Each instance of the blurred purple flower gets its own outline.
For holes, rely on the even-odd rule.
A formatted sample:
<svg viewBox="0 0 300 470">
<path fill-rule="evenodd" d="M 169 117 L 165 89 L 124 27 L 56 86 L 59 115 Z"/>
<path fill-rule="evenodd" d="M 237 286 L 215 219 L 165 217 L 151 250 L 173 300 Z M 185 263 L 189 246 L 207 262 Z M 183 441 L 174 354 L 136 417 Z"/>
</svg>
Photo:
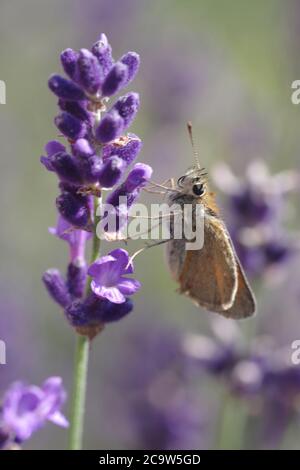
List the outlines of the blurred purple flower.
<svg viewBox="0 0 300 470">
<path fill-rule="evenodd" d="M 290 192 L 299 188 L 299 174 L 295 171 L 287 171 L 271 176 L 265 164 L 261 161 L 254 161 L 248 166 L 244 180 L 240 180 L 234 175 L 226 164 L 218 164 L 213 171 L 213 177 L 216 184 L 227 196 L 228 208 L 229 229 L 238 255 L 246 271 L 250 274 L 257 276 L 268 273 L 271 268 L 283 266 L 290 256 L 298 250 L 297 244 L 283 227 L 283 217 L 287 214 L 285 196 Z"/>
<path fill-rule="evenodd" d="M 19 382 L 12 385 L 8 390 L 4 396 L 0 414 L 0 423 L 2 435 L 8 435 L 10 441 L 20 443 L 30 438 L 32 434 L 44 425 L 46 421 L 50 421 L 62 427 L 68 427 L 68 422 L 62 414 L 60 410 L 66 399 L 66 393 L 63 387 L 61 378 L 57 377 L 50 377 L 40 387 L 33 385 L 29 385 Z"/>
<path fill-rule="evenodd" d="M 160 326 L 156 327 L 152 325 L 142 325 L 130 334 L 128 341 L 122 348 L 124 360 L 124 364 L 115 376 L 117 381 L 115 386 L 123 391 L 118 397 L 120 406 L 124 413 L 126 436 L 137 448 L 150 450 L 179 449 L 190 449 L 199 448 L 199 443 L 204 422 L 199 399 L 191 388 L 190 373 L 190 360 L 184 353 L 181 346 L 181 338 L 178 332 Z M 121 413 L 116 419 L 120 422 Z"/>
<path fill-rule="evenodd" d="M 276 350 L 272 341 L 266 336 L 257 337 L 248 343 L 235 323 L 222 319 L 217 319 L 211 323 L 215 336 L 209 337 L 198 335 L 187 335 L 183 343 L 183 350 L 188 358 L 192 359 L 194 364 L 202 375 L 208 375 L 214 380 L 219 380 L 218 385 L 224 387 L 232 395 L 234 400 L 240 399 L 247 403 L 250 414 L 254 409 L 254 417 L 260 409 L 259 419 L 263 422 L 256 445 L 260 447 L 268 444 L 278 445 L 287 427 L 291 422 L 299 417 L 299 410 L 298 405 L 300 397 L 300 368 L 290 364 L 290 352 L 280 349 Z"/>
</svg>

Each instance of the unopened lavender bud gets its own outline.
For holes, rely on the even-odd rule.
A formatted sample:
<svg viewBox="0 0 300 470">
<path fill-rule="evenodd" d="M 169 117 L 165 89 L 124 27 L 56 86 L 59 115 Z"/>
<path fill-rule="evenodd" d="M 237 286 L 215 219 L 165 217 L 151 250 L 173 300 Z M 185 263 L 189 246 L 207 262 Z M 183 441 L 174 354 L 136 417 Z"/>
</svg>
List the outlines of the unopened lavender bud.
<svg viewBox="0 0 300 470">
<path fill-rule="evenodd" d="M 76 227 L 84 228 L 87 227 L 90 221 L 90 210 L 87 203 L 87 199 L 83 196 L 67 191 L 63 191 L 57 198 L 56 201 L 56 205 L 59 212 L 68 222 Z"/>
<path fill-rule="evenodd" d="M 102 309 L 99 309 L 98 315 L 99 321 L 105 323 L 109 323 L 113 322 L 118 321 L 130 313 L 133 309 L 133 303 L 131 299 L 127 298 L 126 301 L 120 304 L 116 304 L 108 301 L 102 307 Z"/>
<path fill-rule="evenodd" d="M 71 302 L 71 298 L 65 281 L 58 269 L 48 269 L 44 274 L 42 279 L 46 287 L 49 294 L 53 299 L 53 300 L 64 308 Z"/>
<path fill-rule="evenodd" d="M 99 176 L 100 176 L 103 164 L 102 163 L 102 158 L 95 154 L 87 157 L 82 157 L 81 156 L 79 165 L 80 163 L 81 172 L 82 172 L 85 183 L 89 184 L 91 183 L 95 183 L 99 180 Z"/>
<path fill-rule="evenodd" d="M 79 54 L 78 63 L 78 78 L 79 82 L 82 86 L 88 93 L 93 94 L 97 93 L 100 87 L 103 82 L 103 72 L 102 68 L 97 59 L 93 53 L 86 49 L 81 49 Z"/>
<path fill-rule="evenodd" d="M 139 68 L 140 62 L 140 56 L 135 52 L 128 52 L 128 53 L 122 56 L 120 60 L 120 61 L 128 67 L 128 75 L 126 81 L 124 85 L 126 85 L 133 80 L 137 73 Z"/>
<path fill-rule="evenodd" d="M 129 173 L 125 182 L 125 186 L 128 192 L 130 192 L 137 188 L 140 188 L 146 185 L 147 183 L 151 178 L 153 170 L 152 169 L 149 165 L 141 163 L 137 163 Z"/>
<path fill-rule="evenodd" d="M 66 307 L 65 311 L 65 315 L 67 319 L 73 327 L 83 326 L 87 324 L 89 319 L 86 314 L 86 312 L 82 301 L 78 300 L 75 300 Z"/>
<path fill-rule="evenodd" d="M 131 92 L 118 99 L 114 106 L 113 106 L 112 110 L 116 110 L 123 119 L 124 123 L 124 128 L 126 128 L 130 125 L 134 118 L 139 108 L 140 102 L 138 93 Z"/>
<path fill-rule="evenodd" d="M 83 100 L 85 97 L 85 95 L 81 88 L 71 81 L 59 75 L 55 74 L 50 77 L 48 84 L 51 91 L 58 97 L 66 100 L 75 101 Z"/>
<path fill-rule="evenodd" d="M 128 69 L 127 65 L 120 63 L 122 62 L 116 62 L 113 66 L 107 75 L 104 82 L 102 86 L 102 95 L 108 97 L 113 95 L 116 93 L 126 84 L 128 76 Z"/>
<path fill-rule="evenodd" d="M 59 152 L 63 152 L 66 150 L 64 145 L 63 145 L 59 142 L 55 140 L 51 141 L 50 141 L 46 144 L 45 148 L 47 155 L 48 156 L 41 156 L 40 159 L 41 163 L 45 166 L 48 171 L 50 171 L 54 172 L 55 170 L 52 164 L 51 159 L 52 155 Z"/>
<path fill-rule="evenodd" d="M 122 184 L 109 194 L 106 200 L 106 203 L 111 205 L 115 207 L 115 208 L 119 208 L 120 200 L 120 198 L 124 199 L 126 207 L 124 214 L 122 214 L 123 220 L 127 220 L 126 218 L 126 214 L 128 210 L 132 205 L 138 197 L 140 193 L 140 189 L 139 188 L 129 192 L 126 188 L 125 182 Z"/>
<path fill-rule="evenodd" d="M 51 164 L 54 170 L 57 174 L 61 180 L 73 184 L 78 184 L 82 183 L 82 177 L 79 166 L 75 158 L 71 155 L 65 152 L 58 152 L 50 157 Z"/>
<path fill-rule="evenodd" d="M 86 134 L 86 127 L 85 123 L 76 117 L 67 112 L 63 112 L 55 118 L 54 122 L 59 130 L 63 134 L 71 140 L 75 140 L 82 137 Z"/>
<path fill-rule="evenodd" d="M 62 52 L 60 57 L 61 61 L 61 63 L 65 72 L 71 79 L 76 81 L 76 75 L 77 63 L 79 55 L 80 54 L 76 51 L 75 51 L 70 48 L 68 48 Z"/>
<path fill-rule="evenodd" d="M 114 140 L 122 134 L 124 127 L 124 122 L 122 118 L 117 111 L 111 111 L 105 115 L 102 119 L 100 123 L 95 132 L 97 140 L 102 143 L 106 143 L 110 142 Z"/>
<path fill-rule="evenodd" d="M 61 110 L 67 112 L 82 121 L 86 121 L 87 123 L 92 124 L 93 120 L 93 115 L 87 109 L 87 101 L 68 101 L 61 99 L 59 99 L 58 104 Z"/>
<path fill-rule="evenodd" d="M 113 65 L 112 50 L 112 49 L 109 43 L 105 34 L 101 34 L 100 38 L 92 47 L 92 52 L 97 58 L 102 68 L 105 77 Z"/>
<path fill-rule="evenodd" d="M 125 302 L 118 304 L 113 303 L 106 299 L 102 299 L 98 297 L 92 292 L 81 305 L 74 304 L 68 308 L 69 313 L 71 313 L 72 317 L 79 323 L 83 324 L 84 320 L 87 323 L 91 323 L 96 321 L 100 323 L 108 323 L 120 320 L 122 318 L 131 312 L 133 308 L 133 304 L 130 299 L 126 298 Z"/>
<path fill-rule="evenodd" d="M 41 156 L 40 159 L 40 161 L 48 171 L 54 172 L 55 171 L 53 167 L 49 158 L 50 157 L 45 156 Z"/>
<path fill-rule="evenodd" d="M 61 152 L 66 150 L 65 146 L 58 141 L 54 140 L 50 141 L 46 144 L 45 149 L 49 157 L 55 154 L 56 153 Z"/>
<path fill-rule="evenodd" d="M 83 296 L 85 288 L 86 283 L 87 271 L 87 267 L 85 261 L 79 258 L 78 258 L 69 263 L 67 273 L 67 285 L 69 292 L 73 297 L 80 298 Z"/>
<path fill-rule="evenodd" d="M 142 147 L 142 142 L 137 136 L 133 134 L 129 134 L 126 143 L 122 144 L 116 144 L 114 143 L 105 145 L 103 148 L 102 155 L 104 161 L 111 156 L 115 155 L 122 159 L 128 167 L 135 159 L 140 151 Z"/>
<path fill-rule="evenodd" d="M 75 155 L 79 157 L 87 157 L 92 156 L 95 152 L 95 151 L 89 141 L 86 139 L 81 138 L 75 141 L 72 146 L 72 150 L 74 154 Z"/>
<path fill-rule="evenodd" d="M 125 167 L 124 162 L 120 158 L 116 156 L 112 156 L 103 164 L 98 180 L 102 188 L 108 189 L 111 188 L 119 182 L 123 174 Z"/>
</svg>

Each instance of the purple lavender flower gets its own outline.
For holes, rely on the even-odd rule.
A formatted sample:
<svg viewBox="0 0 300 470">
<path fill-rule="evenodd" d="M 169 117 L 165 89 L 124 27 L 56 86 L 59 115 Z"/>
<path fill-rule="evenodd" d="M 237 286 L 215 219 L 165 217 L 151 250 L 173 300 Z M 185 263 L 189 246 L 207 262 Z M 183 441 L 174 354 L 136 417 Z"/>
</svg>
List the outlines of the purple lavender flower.
<svg viewBox="0 0 300 470">
<path fill-rule="evenodd" d="M 98 297 L 107 299 L 113 303 L 120 304 L 126 302 L 126 297 L 135 293 L 141 286 L 137 280 L 124 277 L 125 275 L 133 273 L 133 265 L 126 250 L 122 249 L 117 249 L 110 252 L 107 256 L 103 256 L 92 264 L 88 269 L 88 273 L 93 279 L 91 283 L 91 289 Z"/>
<path fill-rule="evenodd" d="M 21 382 L 17 382 L 10 387 L 4 396 L 0 414 L 1 436 L 8 436 L 11 442 L 17 441 L 19 443 L 29 439 L 33 433 L 39 429 L 48 421 L 50 421 L 62 427 L 68 427 L 68 422 L 62 414 L 60 410 L 66 399 L 66 393 L 63 387 L 61 377 L 50 377 L 40 387 L 33 385 L 27 385 Z"/>
<path fill-rule="evenodd" d="M 131 92 L 121 97 L 109 108 L 107 102 L 134 78 L 138 70 L 140 61 L 138 54 L 131 52 L 124 54 L 118 62 L 113 61 L 111 46 L 103 33 L 90 50 L 84 48 L 79 51 L 67 49 L 61 53 L 61 63 L 68 79 L 56 74 L 51 76 L 48 83 L 51 90 L 59 99 L 58 105 L 61 112 L 55 119 L 55 123 L 60 132 L 67 138 L 67 146 L 52 140 L 46 146 L 46 156 L 41 157 L 42 164 L 59 178 L 60 193 L 56 200 L 59 216 L 57 228 L 49 230 L 55 235 L 68 242 L 70 249 L 70 259 L 65 276 L 55 269 L 46 271 L 43 278 L 46 287 L 51 297 L 64 309 L 66 317 L 79 333 L 92 337 L 107 323 L 119 320 L 128 314 L 133 308 L 133 303 L 127 298 L 140 288 L 139 282 L 124 276 L 134 271 L 126 250 L 117 249 L 97 260 L 88 268 L 85 256 L 85 249 L 87 241 L 96 230 L 93 207 L 93 197 L 99 198 L 103 190 L 113 189 L 113 193 L 107 196 L 115 201 L 118 195 L 125 195 L 129 207 L 137 198 L 141 189 L 151 177 L 152 169 L 147 165 L 137 163 L 117 189 L 126 168 L 133 162 L 142 146 L 141 140 L 134 134 L 123 134 L 133 120 L 139 108 L 139 95 Z M 87 291 L 88 276 L 92 276 L 91 292 Z M 123 209 L 117 204 L 117 224 Z M 127 207 L 126 214 L 124 224 L 127 220 Z"/>
</svg>

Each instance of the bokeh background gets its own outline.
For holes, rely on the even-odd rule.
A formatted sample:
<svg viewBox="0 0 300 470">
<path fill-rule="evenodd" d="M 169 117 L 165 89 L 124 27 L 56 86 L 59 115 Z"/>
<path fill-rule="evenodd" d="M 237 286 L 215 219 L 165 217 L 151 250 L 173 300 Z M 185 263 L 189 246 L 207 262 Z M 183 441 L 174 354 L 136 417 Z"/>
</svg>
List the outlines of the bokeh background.
<svg viewBox="0 0 300 470">
<path fill-rule="evenodd" d="M 40 165 L 39 159 L 45 143 L 58 135 L 52 121 L 57 111 L 55 100 L 47 88 L 48 75 L 60 71 L 59 54 L 65 48 L 91 47 L 102 31 L 109 37 L 115 58 L 131 49 L 141 54 L 142 63 L 138 77 L 130 88 L 141 93 L 142 106 L 132 130 L 144 140 L 144 147 L 140 159 L 153 167 L 155 181 L 161 181 L 171 176 L 179 177 L 192 162 L 192 153 L 185 126 L 186 120 L 192 120 L 202 162 L 212 175 L 218 162 L 227 163 L 241 179 L 246 175 L 248 164 L 260 158 L 272 173 L 299 169 L 300 130 L 300 107 L 291 103 L 291 83 L 300 77 L 300 2 L 296 0 L 241 0 L 163 0 L 80 0 L 27 1 L 3 0 L 1 4 L 0 35 L 0 79 L 7 83 L 7 105 L 0 105 L 0 131 L 1 153 L 0 190 L 1 194 L 0 337 L 7 343 L 7 365 L 0 365 L 0 393 L 16 378 L 38 384 L 51 375 L 61 375 L 69 393 L 72 385 L 74 335 L 61 313 L 48 297 L 40 278 L 47 267 L 66 268 L 67 252 L 65 244 L 47 233 L 56 220 L 55 199 L 57 191 L 55 178 Z M 300 298 L 299 276 L 300 272 L 296 243 L 299 226 L 299 194 L 296 187 L 284 202 L 283 215 L 280 219 L 280 234 L 284 233 L 285 246 L 270 267 L 260 264 L 251 276 L 258 301 L 257 318 L 238 326 L 226 321 L 216 324 L 215 315 L 200 311 L 187 299 L 178 295 L 164 263 L 163 248 L 159 246 L 136 259 L 136 273 L 144 288 L 135 297 L 135 311 L 121 322 L 108 326 L 92 345 L 87 402 L 85 448 L 95 449 L 134 448 L 300 448 L 300 391 L 299 366 L 291 367 L 291 343 L 300 338 L 299 304 Z M 266 358 L 281 356 L 279 380 L 268 389 L 232 391 L 232 371 L 244 386 L 255 384 L 257 370 L 242 362 L 239 371 L 206 364 L 217 355 L 222 364 L 225 342 L 227 350 L 241 344 L 257 352 L 256 342 L 262 337 Z M 66 432 L 49 425 L 26 443 L 26 449 L 66 448 Z M 232 205 L 220 190 L 217 198 L 228 221 L 232 219 Z M 268 193 L 270 205 L 281 191 Z M 269 191 L 269 178 L 263 182 Z"/>
</svg>

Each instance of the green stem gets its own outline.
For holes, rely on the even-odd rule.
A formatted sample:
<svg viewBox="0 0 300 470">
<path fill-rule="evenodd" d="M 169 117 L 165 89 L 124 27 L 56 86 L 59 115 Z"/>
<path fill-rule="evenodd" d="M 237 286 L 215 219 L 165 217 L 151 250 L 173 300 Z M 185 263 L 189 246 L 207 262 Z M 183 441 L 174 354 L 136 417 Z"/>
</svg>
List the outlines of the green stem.
<svg viewBox="0 0 300 470">
<path fill-rule="evenodd" d="M 88 369 L 89 351 L 90 341 L 88 337 L 78 334 L 75 357 L 74 371 L 73 392 L 71 410 L 70 431 L 69 448 L 72 450 L 80 450 L 82 446 L 83 428 L 84 420 Z M 98 208 L 101 203 L 101 198 L 94 197 L 94 232 L 92 248 L 91 262 L 94 262 L 98 258 L 100 251 L 100 240 L 97 236 L 96 230 L 99 219 L 97 212 Z M 87 286 L 87 293 L 90 293 L 90 279 L 88 279 Z"/>
<path fill-rule="evenodd" d="M 77 342 L 75 358 L 75 363 L 72 405 L 70 435 L 70 441 L 69 448 L 72 450 L 80 450 L 82 447 L 83 423 L 84 419 L 86 390 L 89 354 L 89 340 L 87 336 L 77 335 Z"/>
</svg>

